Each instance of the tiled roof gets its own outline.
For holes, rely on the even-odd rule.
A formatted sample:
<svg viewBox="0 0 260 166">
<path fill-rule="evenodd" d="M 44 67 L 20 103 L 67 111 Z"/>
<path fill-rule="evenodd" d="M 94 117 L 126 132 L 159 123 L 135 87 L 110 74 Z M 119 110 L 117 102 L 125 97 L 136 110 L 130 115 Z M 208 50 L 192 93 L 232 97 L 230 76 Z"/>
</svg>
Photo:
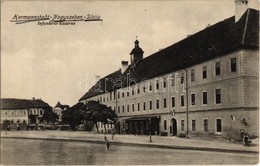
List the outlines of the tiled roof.
<svg viewBox="0 0 260 166">
<path fill-rule="evenodd" d="M 59 108 L 64 109 L 65 108 L 69 108 L 69 105 L 62 105 L 59 101 L 54 108 Z"/>
<path fill-rule="evenodd" d="M 99 80 L 101 84 L 98 83 L 91 88 L 84 96 L 80 98 L 80 101 L 108 91 L 113 91 L 115 88 L 111 82 L 104 87 L 105 79 L 111 79 L 120 78 L 123 83 L 123 87 L 127 86 L 128 84 L 127 80 L 132 78 L 139 82 L 144 79 L 153 78 L 157 76 L 189 67 L 202 62 L 218 57 L 222 56 L 240 49 L 259 49 L 259 11 L 252 9 L 248 9 L 237 23 L 234 16 L 224 20 L 204 29 L 199 32 L 188 37 L 168 47 L 145 58 L 130 66 L 122 75 L 120 71 L 117 71 Z M 129 73 L 129 79 L 125 79 Z M 92 88 L 100 86 L 99 89 Z"/>
<path fill-rule="evenodd" d="M 26 99 L 22 99 L 6 98 L 2 98 L 1 101 L 1 109 L 20 109 L 37 108 L 50 108 L 50 106 L 49 104 L 45 102 L 40 99 L 34 99 L 30 100 Z"/>
</svg>

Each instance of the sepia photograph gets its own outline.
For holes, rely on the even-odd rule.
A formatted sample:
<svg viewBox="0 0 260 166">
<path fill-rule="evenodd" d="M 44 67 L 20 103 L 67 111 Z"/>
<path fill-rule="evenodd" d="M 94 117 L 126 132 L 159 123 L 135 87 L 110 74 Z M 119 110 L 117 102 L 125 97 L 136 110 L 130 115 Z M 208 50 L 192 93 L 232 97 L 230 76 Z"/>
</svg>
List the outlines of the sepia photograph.
<svg viewBox="0 0 260 166">
<path fill-rule="evenodd" d="M 259 161 L 259 0 L 172 0 L 168 1 L 150 0 L 115 0 L 105 0 L 101 1 L 85 0 L 0 0 L 1 4 L 1 93 L 0 116 L 1 140 L 0 165 L 257 165 Z"/>
</svg>

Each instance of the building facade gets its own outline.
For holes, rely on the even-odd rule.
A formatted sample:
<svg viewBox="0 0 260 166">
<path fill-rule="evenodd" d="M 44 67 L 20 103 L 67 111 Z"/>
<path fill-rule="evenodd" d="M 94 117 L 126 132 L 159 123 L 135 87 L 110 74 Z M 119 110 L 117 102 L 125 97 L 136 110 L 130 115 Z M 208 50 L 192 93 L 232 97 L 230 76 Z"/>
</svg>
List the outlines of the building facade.
<svg viewBox="0 0 260 166">
<path fill-rule="evenodd" d="M 51 108 L 48 104 L 40 99 L 34 99 L 34 98 L 30 100 L 28 99 L 16 99 L 6 98 L 2 98 L 1 101 L 1 125 L 2 123 L 3 125 L 4 121 L 8 121 L 11 124 L 27 124 L 31 123 L 36 124 L 40 123 L 42 121 L 42 117 L 44 113 L 44 111 Z"/>
<path fill-rule="evenodd" d="M 61 117 L 62 119 L 63 111 L 64 111 L 68 109 L 69 107 L 69 105 L 63 105 L 59 102 L 58 102 L 53 109 L 53 112 L 57 114 L 59 118 L 58 122 L 59 121 L 60 122 L 62 121 Z"/>
<path fill-rule="evenodd" d="M 238 132 L 242 129 L 249 133 L 258 135 L 259 85 L 259 11 L 247 8 L 247 0 L 236 0 L 236 12 L 234 16 L 209 27 L 147 57 L 143 58 L 143 51 L 139 46 L 139 41 L 135 40 L 135 45 L 131 53 L 131 65 L 123 60 L 121 70 L 112 73 L 107 76 L 100 79 L 79 101 L 85 103 L 90 100 L 95 100 L 112 107 L 116 112 L 118 116 L 118 120 L 116 127 L 118 133 L 129 134 L 154 134 L 159 135 L 200 134 L 216 134 L 221 135 L 233 131 Z"/>
</svg>

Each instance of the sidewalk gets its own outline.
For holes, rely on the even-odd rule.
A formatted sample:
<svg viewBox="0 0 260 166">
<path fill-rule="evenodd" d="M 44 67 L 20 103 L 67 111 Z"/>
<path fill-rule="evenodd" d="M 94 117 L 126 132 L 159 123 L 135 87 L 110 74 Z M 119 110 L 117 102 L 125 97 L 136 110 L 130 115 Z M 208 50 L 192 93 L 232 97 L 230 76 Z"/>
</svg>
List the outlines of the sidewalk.
<svg viewBox="0 0 260 166">
<path fill-rule="evenodd" d="M 150 147 L 169 148 L 174 149 L 193 150 L 216 151 L 221 152 L 244 153 L 259 153 L 259 144 L 258 139 L 253 140 L 254 146 L 246 147 L 241 144 L 238 144 L 230 142 L 226 142 L 218 140 L 201 140 L 194 138 L 165 137 L 161 136 L 152 136 L 152 143 L 150 143 L 150 136 L 143 136 L 137 135 L 139 136 L 129 135 L 115 135 L 113 141 L 110 133 L 107 138 L 111 143 L 111 145 L 118 145 L 135 146 Z M 13 138 L 36 139 L 61 140 L 66 141 L 76 141 L 98 143 L 104 143 L 104 134 L 92 133 L 85 132 L 65 131 L 50 131 L 46 130 L 44 131 L 8 131 L 6 136 L 6 131 L 1 131 L 1 138 Z"/>
</svg>

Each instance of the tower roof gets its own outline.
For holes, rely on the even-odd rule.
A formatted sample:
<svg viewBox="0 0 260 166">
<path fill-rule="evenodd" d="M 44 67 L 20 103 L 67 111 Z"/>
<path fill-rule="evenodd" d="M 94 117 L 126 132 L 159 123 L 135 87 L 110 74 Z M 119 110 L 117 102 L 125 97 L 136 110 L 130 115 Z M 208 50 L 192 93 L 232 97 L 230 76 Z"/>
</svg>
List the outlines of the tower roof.
<svg viewBox="0 0 260 166">
<path fill-rule="evenodd" d="M 135 43 L 135 46 L 132 50 L 130 54 L 131 55 L 138 54 L 142 53 L 140 54 L 144 53 L 142 49 L 142 48 L 139 47 L 139 41 L 137 40 L 133 43 Z"/>
</svg>

